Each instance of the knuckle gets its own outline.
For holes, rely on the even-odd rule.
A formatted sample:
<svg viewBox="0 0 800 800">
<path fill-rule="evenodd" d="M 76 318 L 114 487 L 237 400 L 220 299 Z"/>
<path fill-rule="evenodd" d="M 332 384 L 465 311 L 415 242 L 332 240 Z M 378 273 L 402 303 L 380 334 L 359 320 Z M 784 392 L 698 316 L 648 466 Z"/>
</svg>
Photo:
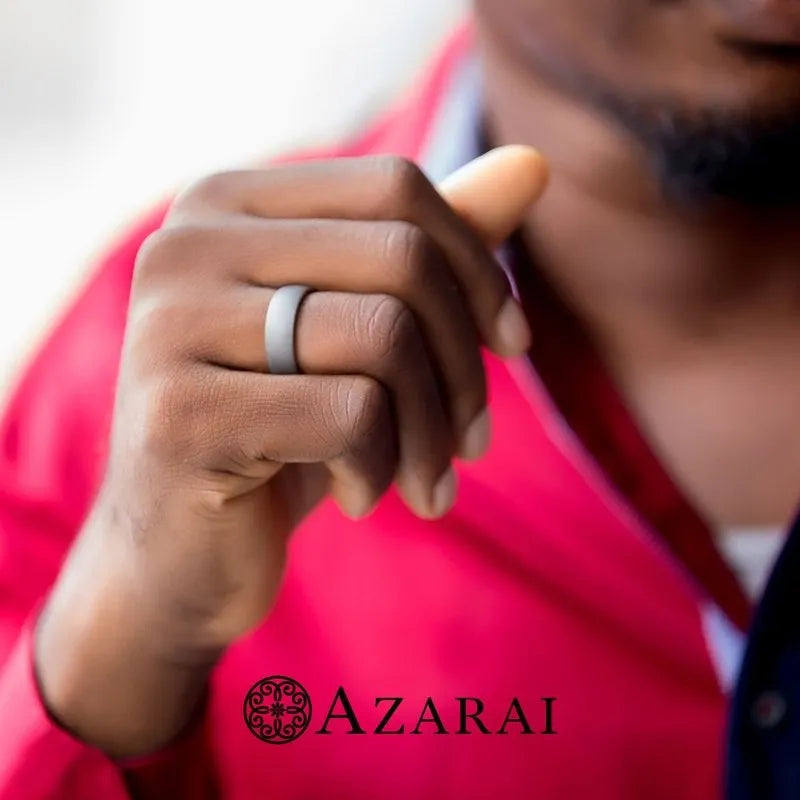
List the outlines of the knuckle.
<svg viewBox="0 0 800 800">
<path fill-rule="evenodd" d="M 173 269 L 178 265 L 191 262 L 199 258 L 204 249 L 205 230 L 196 226 L 183 225 L 158 229 L 144 240 L 137 253 L 134 273 L 137 280 L 153 274 L 162 274 Z"/>
<path fill-rule="evenodd" d="M 340 384 L 337 399 L 338 411 L 336 415 L 342 453 L 367 450 L 376 437 L 382 434 L 387 425 L 387 400 L 384 390 L 378 382 L 365 376 L 356 376 Z"/>
<path fill-rule="evenodd" d="M 138 299 L 132 304 L 128 315 L 127 328 L 128 347 L 132 352 L 140 354 L 144 351 L 146 360 L 152 359 L 152 343 L 158 343 L 161 347 L 173 337 L 175 328 L 175 320 L 166 303 L 161 300 L 147 297 Z"/>
<path fill-rule="evenodd" d="M 199 330 L 202 323 L 199 312 L 192 304 L 175 300 L 162 292 L 155 292 L 139 296 L 131 305 L 127 319 L 126 346 L 144 371 L 149 372 L 165 363 L 176 362 L 185 358 L 192 359 L 194 339 L 190 332 Z"/>
<path fill-rule="evenodd" d="M 193 183 L 181 193 L 175 201 L 175 205 L 198 204 L 215 206 L 226 203 L 234 194 L 243 174 L 247 170 L 226 170 L 206 175 Z"/>
<path fill-rule="evenodd" d="M 400 289 L 407 293 L 427 282 L 440 258 L 440 252 L 433 238 L 421 228 L 410 223 L 394 223 L 386 235 L 385 245 L 387 260 L 398 281 Z"/>
<path fill-rule="evenodd" d="M 384 177 L 384 196 L 385 212 L 388 216 L 405 218 L 410 215 L 420 200 L 424 198 L 429 188 L 429 181 L 419 166 L 408 158 L 394 155 L 376 157 Z"/>
<path fill-rule="evenodd" d="M 150 453 L 157 456 L 170 455 L 177 455 L 183 447 L 189 425 L 186 412 L 191 412 L 188 401 L 188 393 L 183 382 L 177 379 L 176 375 L 168 374 L 143 391 L 141 395 L 143 407 L 142 412 L 141 428 L 145 448 Z"/>
<path fill-rule="evenodd" d="M 405 359 L 412 353 L 417 341 L 417 333 L 416 322 L 413 313 L 403 301 L 392 295 L 380 295 L 374 299 L 370 299 L 366 314 L 365 324 L 359 326 L 372 357 L 379 363 L 385 360 L 392 362 Z"/>
<path fill-rule="evenodd" d="M 150 272 L 152 266 L 161 261 L 161 255 L 163 251 L 163 247 L 170 236 L 165 228 L 160 228 L 147 236 L 139 247 L 136 255 L 134 272 L 135 276 L 141 276 L 143 273 Z"/>
<path fill-rule="evenodd" d="M 207 441 L 211 420 L 214 416 L 215 395 L 209 377 L 190 376 L 179 370 L 173 370 L 163 375 L 142 393 L 144 404 L 140 429 L 143 434 L 144 446 L 149 453 L 175 462 L 184 461 L 203 447 Z"/>
</svg>

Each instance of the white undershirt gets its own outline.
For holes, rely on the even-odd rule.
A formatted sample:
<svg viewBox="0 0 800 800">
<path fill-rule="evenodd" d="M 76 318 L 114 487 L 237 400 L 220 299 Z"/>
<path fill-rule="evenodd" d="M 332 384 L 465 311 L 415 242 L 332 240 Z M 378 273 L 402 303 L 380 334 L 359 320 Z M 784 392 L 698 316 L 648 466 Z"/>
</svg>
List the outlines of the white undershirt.
<svg viewBox="0 0 800 800">
<path fill-rule="evenodd" d="M 785 529 L 780 526 L 730 526 L 719 531 L 715 540 L 720 552 L 752 600 L 758 599 L 762 593 L 786 535 Z"/>
</svg>

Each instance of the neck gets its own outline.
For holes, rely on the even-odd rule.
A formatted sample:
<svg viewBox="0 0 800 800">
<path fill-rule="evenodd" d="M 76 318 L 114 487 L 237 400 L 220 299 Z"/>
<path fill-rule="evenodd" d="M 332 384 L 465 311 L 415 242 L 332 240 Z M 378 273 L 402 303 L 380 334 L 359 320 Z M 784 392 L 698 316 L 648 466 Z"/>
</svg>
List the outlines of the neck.
<svg viewBox="0 0 800 800">
<path fill-rule="evenodd" d="M 688 342 L 720 343 L 732 338 L 740 341 L 754 331 L 758 339 L 800 330 L 800 274 L 796 254 L 800 252 L 800 228 L 795 210 L 766 212 L 720 203 L 698 207 L 681 206 L 665 198 L 640 146 L 610 120 L 555 91 L 515 61 L 483 31 L 481 43 L 484 58 L 487 123 L 493 144 L 524 143 L 538 147 L 551 161 L 552 183 L 525 226 L 525 237 L 538 266 L 616 358 L 634 357 L 632 350 L 641 349 L 649 355 L 675 349 Z"/>
<path fill-rule="evenodd" d="M 508 48 L 497 47 L 483 29 L 487 125 L 492 144 L 523 143 L 537 146 L 551 162 L 551 184 L 523 227 L 523 237 L 535 266 L 579 318 L 653 450 L 701 514 L 714 524 L 785 524 L 797 504 L 796 475 L 800 474 L 800 431 L 795 424 L 800 385 L 796 354 L 800 351 L 800 228 L 789 211 L 766 213 L 725 204 L 691 208 L 666 201 L 639 145 L 602 116 L 556 92 L 508 56 Z"/>
</svg>

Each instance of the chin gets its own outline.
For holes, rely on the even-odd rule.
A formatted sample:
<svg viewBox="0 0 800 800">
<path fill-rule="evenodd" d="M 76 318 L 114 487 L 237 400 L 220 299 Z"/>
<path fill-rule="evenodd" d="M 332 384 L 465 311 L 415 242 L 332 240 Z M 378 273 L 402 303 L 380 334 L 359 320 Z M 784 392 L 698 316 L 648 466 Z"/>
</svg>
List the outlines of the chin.
<svg viewBox="0 0 800 800">
<path fill-rule="evenodd" d="M 761 107 L 728 109 L 719 107 L 693 109 L 662 103 L 656 107 L 605 97 L 603 107 L 645 146 L 666 195 L 677 202 L 699 204 L 723 200 L 755 208 L 796 207 L 800 202 L 800 105 L 771 110 Z"/>
</svg>

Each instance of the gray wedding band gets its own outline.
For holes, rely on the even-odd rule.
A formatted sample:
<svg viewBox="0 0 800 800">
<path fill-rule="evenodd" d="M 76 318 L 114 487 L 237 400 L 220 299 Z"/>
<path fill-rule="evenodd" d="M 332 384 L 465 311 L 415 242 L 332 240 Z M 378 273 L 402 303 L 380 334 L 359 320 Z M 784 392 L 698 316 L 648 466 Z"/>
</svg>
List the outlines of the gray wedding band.
<svg viewBox="0 0 800 800">
<path fill-rule="evenodd" d="M 295 374 L 299 372 L 295 352 L 295 325 L 299 306 L 306 295 L 312 291 L 311 287 L 303 285 L 286 285 L 277 289 L 269 301 L 266 313 L 264 328 L 264 338 L 269 374 Z"/>
</svg>

